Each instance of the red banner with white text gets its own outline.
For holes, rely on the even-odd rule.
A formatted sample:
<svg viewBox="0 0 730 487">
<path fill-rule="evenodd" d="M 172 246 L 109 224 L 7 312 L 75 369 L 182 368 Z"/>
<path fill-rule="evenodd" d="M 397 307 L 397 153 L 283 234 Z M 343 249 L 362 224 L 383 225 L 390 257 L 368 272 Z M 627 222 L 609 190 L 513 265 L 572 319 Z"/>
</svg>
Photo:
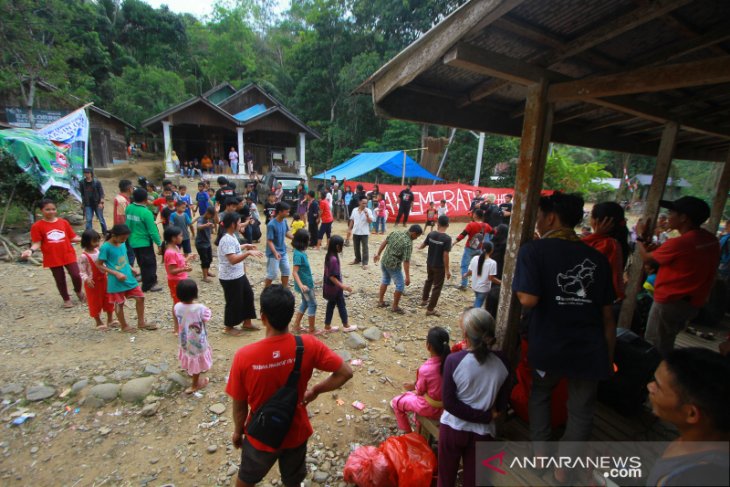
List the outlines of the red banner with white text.
<svg viewBox="0 0 730 487">
<path fill-rule="evenodd" d="M 467 217 L 470 206 L 476 190 L 481 190 L 482 196 L 493 193 L 496 197 L 495 204 L 505 203 L 505 195 L 514 193 L 512 188 L 493 188 L 479 187 L 463 184 L 439 184 L 437 185 L 415 185 L 411 187 L 414 197 L 408 221 L 415 222 L 425 222 L 427 210 L 430 202 L 434 202 L 437 209 L 440 205 L 441 200 L 446 200 L 447 213 L 450 218 Z M 379 184 L 379 191 L 384 194 L 388 214 L 387 221 L 394 221 L 398 211 L 398 195 L 406 186 L 399 185 Z M 357 185 L 361 184 L 367 193 L 371 192 L 375 183 L 359 183 L 355 181 L 347 181 L 346 185 L 351 187 L 354 191 Z"/>
</svg>

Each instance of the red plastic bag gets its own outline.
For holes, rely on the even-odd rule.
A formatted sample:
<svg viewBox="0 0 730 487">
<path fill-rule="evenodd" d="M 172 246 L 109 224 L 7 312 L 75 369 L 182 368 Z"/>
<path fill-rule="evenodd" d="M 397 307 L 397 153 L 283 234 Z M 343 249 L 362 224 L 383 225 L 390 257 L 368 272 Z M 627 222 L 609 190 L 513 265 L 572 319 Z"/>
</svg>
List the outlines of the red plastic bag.
<svg viewBox="0 0 730 487">
<path fill-rule="evenodd" d="M 397 487 L 430 486 L 432 481 L 433 474 L 437 467 L 437 460 L 435 455 L 424 438 L 415 432 L 388 438 L 378 448 L 383 452 L 394 468 L 397 475 Z"/>
<path fill-rule="evenodd" d="M 397 485 L 395 470 L 382 451 L 375 447 L 371 446 L 362 446 L 351 453 L 344 468 L 344 481 L 362 487 L 396 487 Z"/>
</svg>

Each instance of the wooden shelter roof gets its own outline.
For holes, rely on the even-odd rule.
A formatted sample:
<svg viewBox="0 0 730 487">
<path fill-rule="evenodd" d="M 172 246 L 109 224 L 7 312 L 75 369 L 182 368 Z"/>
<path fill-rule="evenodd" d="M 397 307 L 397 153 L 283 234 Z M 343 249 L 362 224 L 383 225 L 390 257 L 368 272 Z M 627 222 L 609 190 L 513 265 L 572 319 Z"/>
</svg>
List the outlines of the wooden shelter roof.
<svg viewBox="0 0 730 487">
<path fill-rule="evenodd" d="M 555 104 L 551 140 L 559 143 L 656 156 L 664 125 L 672 120 L 680 126 L 674 158 L 715 161 L 724 161 L 730 148 L 730 1 L 704 0 L 470 0 L 379 69 L 356 90 L 372 95 L 376 112 L 382 116 L 520 137 L 527 86 L 545 79 L 550 83 L 548 100 Z"/>
</svg>

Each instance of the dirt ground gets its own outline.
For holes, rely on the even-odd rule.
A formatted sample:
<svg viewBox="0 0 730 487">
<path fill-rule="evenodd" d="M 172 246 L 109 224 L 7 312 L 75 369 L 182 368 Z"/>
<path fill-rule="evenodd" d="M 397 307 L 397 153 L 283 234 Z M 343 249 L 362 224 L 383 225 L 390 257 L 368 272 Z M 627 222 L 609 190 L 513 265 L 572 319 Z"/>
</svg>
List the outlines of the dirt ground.
<svg viewBox="0 0 730 487">
<path fill-rule="evenodd" d="M 223 391 L 232 358 L 238 348 L 264 337 L 263 331 L 232 338 L 222 333 L 223 295 L 219 282 L 202 283 L 199 268 L 191 273 L 200 285 L 200 301 L 214 311 L 209 330 L 214 360 L 209 386 L 200 394 L 189 396 L 181 391 L 186 379 L 177 366 L 177 344 L 170 318 L 171 299 L 168 292 L 148 293 L 145 305 L 148 320 L 162 325 L 160 331 L 129 334 L 96 331 L 84 305 L 64 310 L 49 271 L 29 264 L 4 262 L 0 266 L 0 351 L 4 357 L 0 365 L 1 418 L 3 431 L 0 440 L 0 484 L 9 486 L 34 485 L 92 486 L 111 485 L 234 485 L 239 452 L 231 447 L 231 402 Z M 342 255 L 344 280 L 355 288 L 347 303 L 352 323 L 360 327 L 359 333 L 374 325 L 383 333 L 381 339 L 369 341 L 365 349 L 349 349 L 345 344 L 346 334 L 336 333 L 323 338 L 328 346 L 350 359 L 360 359 L 353 379 L 339 392 L 324 394 L 308 407 L 315 433 L 309 443 L 307 485 L 342 485 L 342 467 L 352 449 L 362 444 L 376 444 L 395 432 L 395 419 L 387 403 L 402 390 L 401 383 L 414 380 L 416 368 L 427 358 L 424 339 L 430 326 L 441 325 L 458 341 L 457 315 L 473 300 L 472 293 L 456 290 L 457 277 L 446 285 L 439 304 L 442 318 L 428 317 L 418 305 L 425 274 L 426 251 L 414 252 L 411 284 L 402 303 L 409 313 L 403 317 L 375 307 L 380 277 L 379 266 L 371 264 L 368 270 L 346 264 L 354 258 L 351 246 Z M 147 390 L 132 403 L 118 397 L 105 403 L 91 388 L 116 391 L 116 386 L 95 387 L 101 384 L 126 384 L 148 375 Z M 263 288 L 265 262 L 248 260 L 247 271 L 257 296 Z M 111 221 L 112 200 L 119 177 L 101 180 L 107 193 L 106 218 Z M 309 251 L 316 281 L 321 281 L 324 252 Z M 50 386 L 50 397 L 36 401 L 27 399 L 39 391 L 33 386 Z M 452 253 L 451 271 L 457 276 L 462 246 Z M 384 237 L 371 235 L 369 246 L 371 259 Z M 273 469 L 262 485 L 280 485 L 277 469 Z M 456 237 L 465 223 L 454 223 L 448 232 Z M 324 305 L 321 299 L 316 324 L 323 325 Z M 35 414 L 21 425 L 11 425 L 25 413 Z M 333 231 L 344 236 L 345 224 L 336 222 Z M 351 406 L 356 400 L 367 406 L 362 412 Z M 158 277 L 164 285 L 164 267 L 158 264 Z M 324 374 L 315 374 L 312 381 L 322 380 Z M 136 316 L 130 307 L 127 317 Z"/>
</svg>

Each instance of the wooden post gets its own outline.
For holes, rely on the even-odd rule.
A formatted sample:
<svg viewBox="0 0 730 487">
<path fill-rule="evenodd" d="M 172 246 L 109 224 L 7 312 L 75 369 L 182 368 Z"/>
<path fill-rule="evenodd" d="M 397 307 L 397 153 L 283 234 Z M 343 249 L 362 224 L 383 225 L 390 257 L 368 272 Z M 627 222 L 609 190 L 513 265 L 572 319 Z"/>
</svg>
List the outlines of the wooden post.
<svg viewBox="0 0 730 487">
<path fill-rule="evenodd" d="M 708 230 L 715 234 L 716 234 L 722 218 L 726 203 L 728 191 L 730 190 L 730 151 L 729 151 L 722 169 L 721 175 L 717 182 L 711 211 L 711 215 L 707 225 Z"/>
<path fill-rule="evenodd" d="M 648 192 L 643 211 L 642 220 L 647 222 L 648 229 L 653 231 L 659 209 L 659 203 L 664 192 L 672 161 L 679 125 L 674 122 L 668 122 L 663 131 L 651 184 Z M 630 329 L 636 306 L 636 298 L 641 286 L 641 278 L 643 274 L 643 264 L 637 247 L 633 254 L 632 264 L 629 273 L 629 278 L 625 291 L 626 296 L 622 304 L 621 311 L 619 316 L 618 327 Z"/>
<path fill-rule="evenodd" d="M 548 83 L 544 80 L 528 87 L 525 109 L 511 220 L 505 255 L 504 268 L 497 318 L 497 341 L 502 350 L 507 352 L 511 362 L 515 361 L 516 348 L 521 307 L 516 297 L 512 292 L 512 284 L 518 251 L 521 245 L 533 238 L 538 205 L 542 187 L 553 118 L 553 107 L 547 100 Z"/>
</svg>

